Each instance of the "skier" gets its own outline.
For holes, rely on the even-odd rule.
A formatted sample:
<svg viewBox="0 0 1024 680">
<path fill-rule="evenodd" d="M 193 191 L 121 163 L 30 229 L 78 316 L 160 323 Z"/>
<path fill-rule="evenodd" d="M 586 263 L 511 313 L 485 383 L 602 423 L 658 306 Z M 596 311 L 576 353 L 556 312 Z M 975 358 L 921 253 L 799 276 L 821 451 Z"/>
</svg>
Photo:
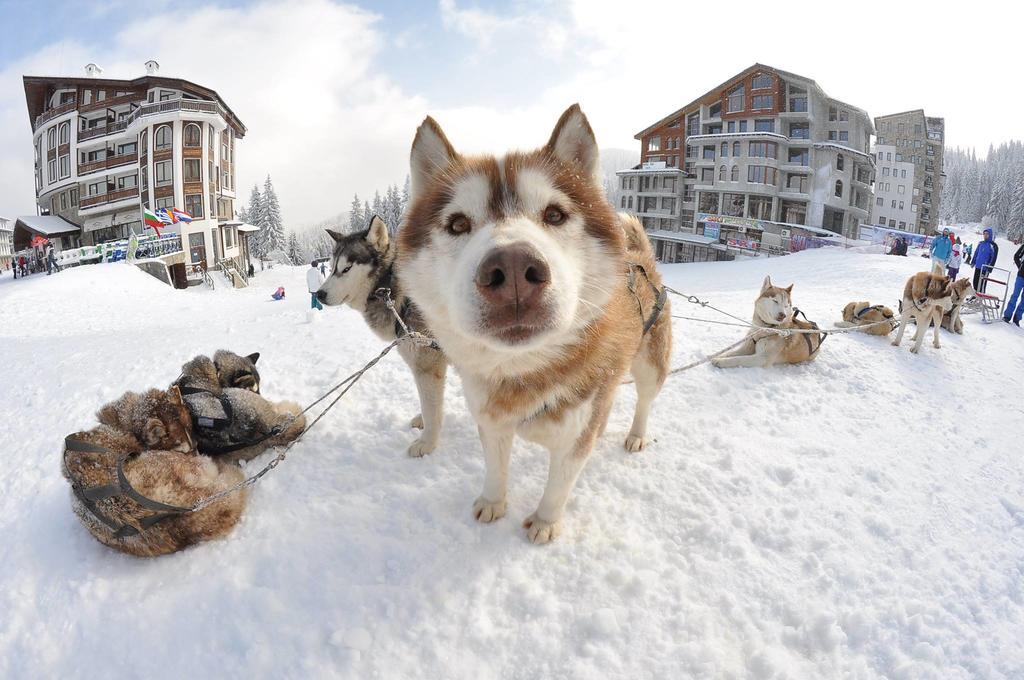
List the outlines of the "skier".
<svg viewBox="0 0 1024 680">
<path fill-rule="evenodd" d="M 949 259 L 952 246 L 949 235 L 949 229 L 947 228 L 933 239 L 930 250 L 933 274 L 942 274 L 946 269 L 946 264 Z"/>
<path fill-rule="evenodd" d="M 973 257 L 970 263 L 975 269 L 973 283 L 975 290 L 980 293 L 985 289 L 985 278 L 995 265 L 998 258 L 998 244 L 994 241 L 992 228 L 986 228 L 983 233 L 985 239 L 978 244 L 974 251 Z"/>
<path fill-rule="evenodd" d="M 323 275 L 317 265 L 314 259 L 311 263 L 311 268 L 307 272 L 307 283 L 308 289 L 311 295 L 311 309 L 323 310 L 322 305 L 318 299 L 316 293 L 325 280 Z"/>
<path fill-rule="evenodd" d="M 955 241 L 952 245 L 951 253 L 947 265 L 947 274 L 951 280 L 955 281 L 962 263 L 962 258 L 961 249 L 962 245 L 959 241 Z"/>
<path fill-rule="evenodd" d="M 1018 270 L 1012 295 L 1008 301 L 1004 311 L 1003 321 L 1009 323 L 1012 317 L 1012 322 L 1019 327 L 1021 320 L 1024 315 L 1024 285 L 1024 244 L 1022 244 L 1013 256 L 1014 265 L 1018 266 Z"/>
</svg>

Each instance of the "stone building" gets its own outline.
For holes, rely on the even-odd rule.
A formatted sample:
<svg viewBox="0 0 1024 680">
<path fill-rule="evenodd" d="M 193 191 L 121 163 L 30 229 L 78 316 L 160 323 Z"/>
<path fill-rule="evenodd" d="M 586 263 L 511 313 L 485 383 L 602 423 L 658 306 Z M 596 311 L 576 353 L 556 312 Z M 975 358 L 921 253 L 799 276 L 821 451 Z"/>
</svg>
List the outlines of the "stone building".
<svg viewBox="0 0 1024 680">
<path fill-rule="evenodd" d="M 755 253 L 767 248 L 791 249 L 786 240 L 796 233 L 809 237 L 836 235 L 857 237 L 858 225 L 869 220 L 874 158 L 869 151 L 873 124 L 866 111 L 828 96 L 814 80 L 761 64 L 755 64 L 635 135 L 641 144 L 641 162 L 637 167 L 619 172 L 618 208 L 633 212 L 640 218 L 660 253 L 670 249 L 672 258 L 707 255 L 706 260 L 727 257 L 710 251 L 720 249 L 727 253 Z M 687 246 L 681 256 L 676 242 L 697 243 L 697 235 L 704 244 L 703 253 Z"/>
<path fill-rule="evenodd" d="M 876 160 L 876 180 L 874 200 L 872 204 L 871 223 L 919 234 L 929 234 L 936 230 L 945 175 L 943 171 L 944 119 L 926 116 L 922 109 L 875 117 L 877 136 L 873 150 Z"/>
</svg>

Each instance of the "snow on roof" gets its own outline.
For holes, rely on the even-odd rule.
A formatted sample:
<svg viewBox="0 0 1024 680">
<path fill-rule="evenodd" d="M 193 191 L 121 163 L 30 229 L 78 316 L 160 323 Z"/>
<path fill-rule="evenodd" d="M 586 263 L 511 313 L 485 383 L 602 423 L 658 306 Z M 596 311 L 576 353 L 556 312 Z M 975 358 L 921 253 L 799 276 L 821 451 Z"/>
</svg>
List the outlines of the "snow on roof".
<svg viewBox="0 0 1024 680">
<path fill-rule="evenodd" d="M 35 215 L 31 216 L 19 216 L 16 220 L 16 225 L 34 233 L 45 236 L 77 232 L 81 230 L 79 226 L 72 223 L 59 216 L 51 215 Z"/>
<path fill-rule="evenodd" d="M 817 148 L 831 147 L 849 153 L 860 156 L 868 160 L 873 161 L 874 157 L 872 154 L 863 152 L 848 146 L 829 141 L 825 141 L 821 142 L 814 142 L 813 146 Z"/>
<path fill-rule="evenodd" d="M 718 239 L 702 235 L 695 234 L 687 232 L 678 232 L 663 230 L 656 230 L 647 232 L 650 238 L 654 238 L 671 241 L 692 243 L 702 245 L 708 245 L 719 244 Z"/>
</svg>

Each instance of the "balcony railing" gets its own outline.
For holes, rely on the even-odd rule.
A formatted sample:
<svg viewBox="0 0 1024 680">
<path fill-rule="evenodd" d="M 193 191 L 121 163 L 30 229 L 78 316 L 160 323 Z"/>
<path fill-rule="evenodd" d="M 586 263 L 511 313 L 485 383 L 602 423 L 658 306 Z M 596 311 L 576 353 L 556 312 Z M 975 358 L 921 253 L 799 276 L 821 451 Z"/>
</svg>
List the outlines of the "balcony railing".
<svg viewBox="0 0 1024 680">
<path fill-rule="evenodd" d="M 123 120 L 103 126 L 99 126 L 89 129 L 78 131 L 78 141 L 80 142 L 118 132 L 123 131 L 127 126 L 129 120 Z"/>
<path fill-rule="evenodd" d="M 103 194 L 84 197 L 80 200 L 80 208 L 86 208 L 132 198 L 137 198 L 139 194 L 138 187 L 132 187 Z"/>
<path fill-rule="evenodd" d="M 123 154 L 109 157 L 105 159 L 84 163 L 78 165 L 78 175 L 84 175 L 94 172 L 98 170 L 112 168 L 135 163 L 138 161 L 138 153 L 132 153 L 130 154 Z"/>
<path fill-rule="evenodd" d="M 126 121 L 129 125 L 141 117 L 176 111 L 184 111 L 225 115 L 223 109 L 215 102 L 179 98 L 143 105 L 133 111 Z"/>
<path fill-rule="evenodd" d="M 43 123 L 47 122 L 53 118 L 73 110 L 75 110 L 77 103 L 75 99 L 71 101 L 53 108 L 38 115 L 35 120 L 34 131 Z"/>
</svg>

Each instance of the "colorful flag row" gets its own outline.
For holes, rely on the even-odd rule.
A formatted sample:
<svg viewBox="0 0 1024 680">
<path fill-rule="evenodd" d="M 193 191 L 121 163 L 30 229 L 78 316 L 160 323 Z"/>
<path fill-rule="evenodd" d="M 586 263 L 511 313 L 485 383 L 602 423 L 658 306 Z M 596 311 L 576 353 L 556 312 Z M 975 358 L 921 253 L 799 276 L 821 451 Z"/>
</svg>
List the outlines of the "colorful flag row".
<svg viewBox="0 0 1024 680">
<path fill-rule="evenodd" d="M 173 208 L 161 208 L 154 211 L 147 208 L 143 209 L 143 220 L 145 225 L 154 229 L 159 235 L 159 229 L 163 228 L 164 226 L 181 222 L 188 223 L 192 221 L 192 216 L 188 213 L 182 210 Z"/>
</svg>

